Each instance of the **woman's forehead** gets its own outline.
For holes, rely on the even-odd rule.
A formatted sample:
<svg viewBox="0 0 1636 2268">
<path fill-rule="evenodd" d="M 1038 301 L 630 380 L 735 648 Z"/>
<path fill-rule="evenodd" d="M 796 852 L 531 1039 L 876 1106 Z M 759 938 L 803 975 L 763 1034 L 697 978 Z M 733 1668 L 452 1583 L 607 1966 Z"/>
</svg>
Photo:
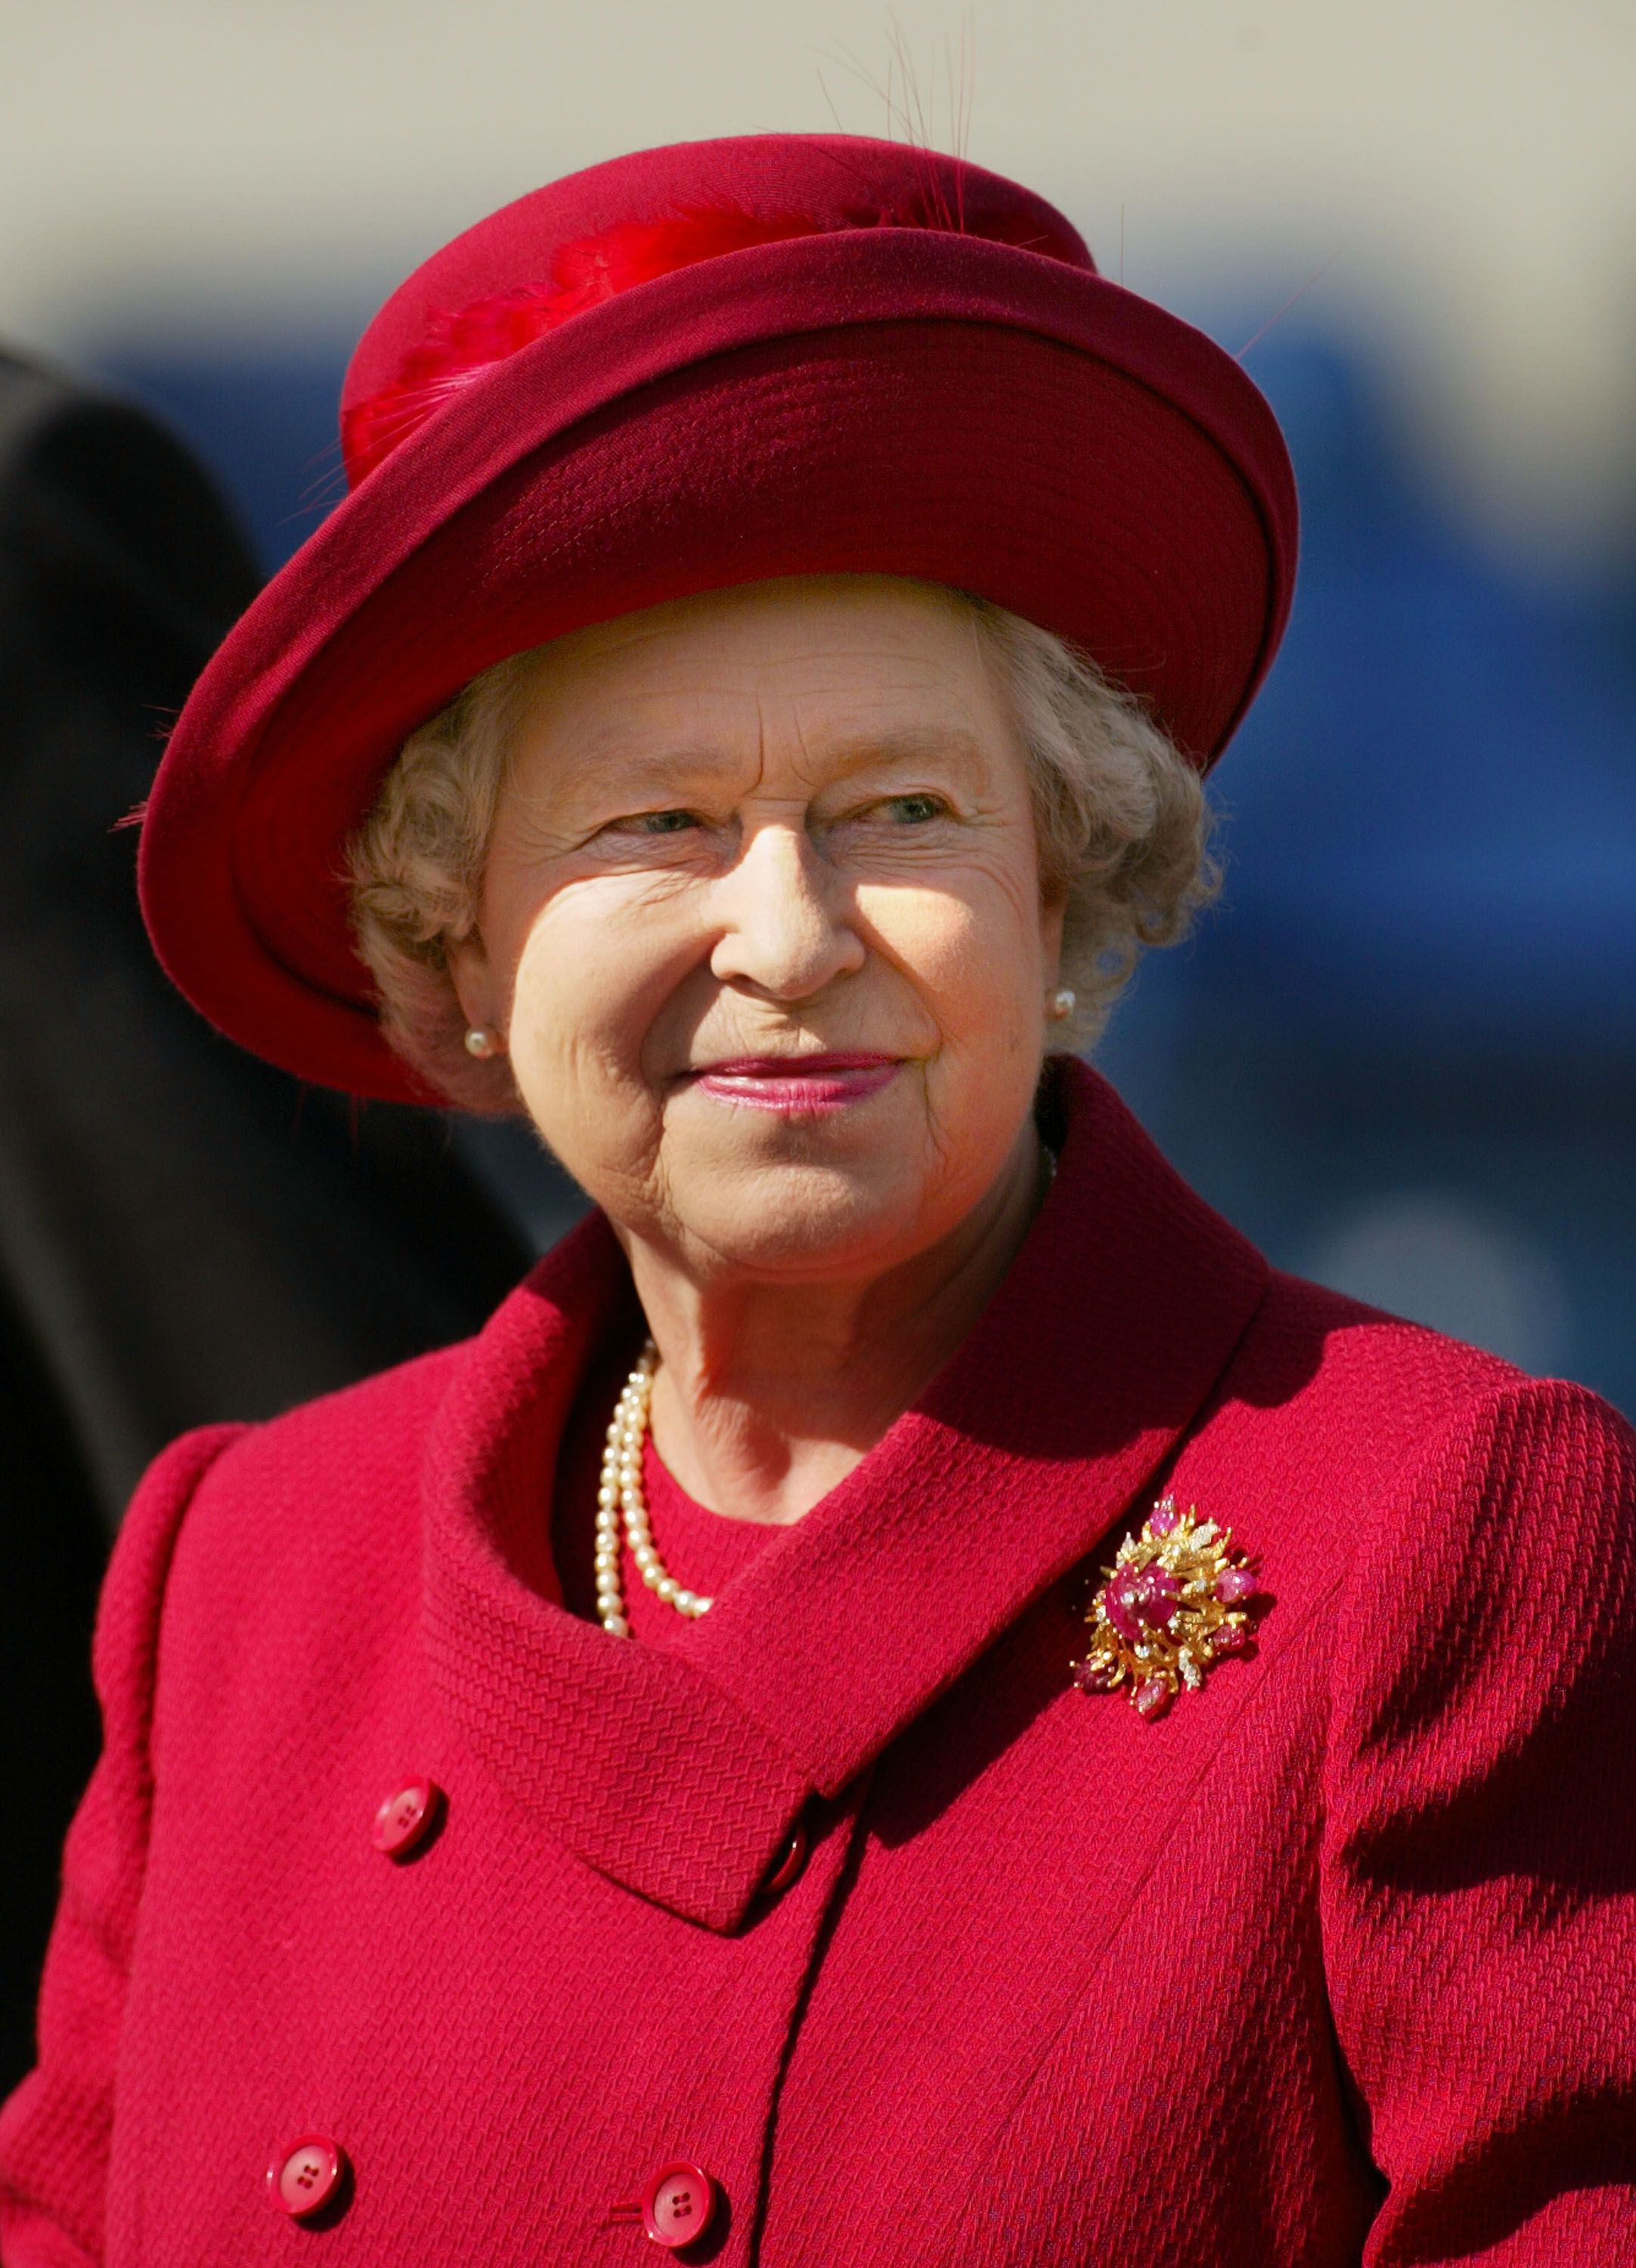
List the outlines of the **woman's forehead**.
<svg viewBox="0 0 1636 2268">
<path fill-rule="evenodd" d="M 952 657 L 976 654 L 975 615 L 962 599 L 937 586 L 887 577 L 836 576 L 786 578 L 701 593 L 590 627 L 542 647 L 537 658 L 536 681 L 542 692 L 579 685 L 671 678 L 792 668 L 831 659 L 933 664 L 947 671 Z"/>
<path fill-rule="evenodd" d="M 902 753 L 925 753 L 936 736 L 958 733 L 976 742 L 1009 737 L 1007 706 L 982 646 L 974 614 L 952 593 L 886 578 L 836 578 L 719 593 L 601 626 L 542 650 L 525 702 L 519 750 L 569 745 L 586 761 L 631 753 L 633 743 L 696 754 L 771 737 L 847 758 L 860 743 L 889 744 Z"/>
</svg>

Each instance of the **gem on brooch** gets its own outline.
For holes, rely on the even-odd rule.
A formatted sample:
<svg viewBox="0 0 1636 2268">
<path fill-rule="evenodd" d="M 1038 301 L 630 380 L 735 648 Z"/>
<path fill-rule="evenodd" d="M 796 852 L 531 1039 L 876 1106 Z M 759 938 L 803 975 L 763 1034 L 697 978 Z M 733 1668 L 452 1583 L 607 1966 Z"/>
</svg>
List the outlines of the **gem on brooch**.
<svg viewBox="0 0 1636 2268">
<path fill-rule="evenodd" d="M 1074 1683 L 1081 1692 L 1100 1695 L 1124 1687 L 1136 1711 L 1147 1720 L 1161 1716 L 1181 1690 L 1198 1690 L 1215 1660 L 1244 1651 L 1256 1633 L 1247 1609 L 1263 1602 L 1258 1575 L 1232 1542 L 1232 1532 L 1166 1498 L 1155 1504 L 1139 1535 L 1124 1539 L 1085 1616 L 1093 1638 L 1085 1658 L 1073 1667 Z"/>
</svg>

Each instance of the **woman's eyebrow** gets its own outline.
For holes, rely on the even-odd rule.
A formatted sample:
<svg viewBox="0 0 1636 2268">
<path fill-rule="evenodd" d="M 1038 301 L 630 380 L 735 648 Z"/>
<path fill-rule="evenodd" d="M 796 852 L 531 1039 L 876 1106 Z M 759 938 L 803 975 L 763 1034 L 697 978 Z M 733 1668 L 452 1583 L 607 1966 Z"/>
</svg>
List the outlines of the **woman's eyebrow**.
<svg viewBox="0 0 1636 2268">
<path fill-rule="evenodd" d="M 596 735 L 576 745 L 566 754 L 589 785 L 596 785 L 610 774 L 623 788 L 669 790 L 683 781 L 691 783 L 719 777 L 741 768 L 742 760 L 713 745 L 667 745 L 645 750 L 633 747 L 630 741 L 612 733 Z"/>
<path fill-rule="evenodd" d="M 641 751 L 613 734 L 598 734 L 572 750 L 573 762 L 584 768 L 588 783 L 611 772 L 623 788 L 673 792 L 683 786 L 743 774 L 745 753 L 712 743 L 672 744 Z M 967 727 L 907 725 L 878 731 L 828 734 L 803 742 L 802 762 L 843 777 L 869 769 L 918 763 L 938 759 L 979 766 L 985 761 L 982 744 Z"/>
<path fill-rule="evenodd" d="M 888 730 L 836 737 L 808 744 L 806 753 L 847 772 L 879 765 L 910 764 L 951 757 L 963 763 L 983 763 L 984 753 L 977 738 L 963 726 L 907 725 Z"/>
</svg>

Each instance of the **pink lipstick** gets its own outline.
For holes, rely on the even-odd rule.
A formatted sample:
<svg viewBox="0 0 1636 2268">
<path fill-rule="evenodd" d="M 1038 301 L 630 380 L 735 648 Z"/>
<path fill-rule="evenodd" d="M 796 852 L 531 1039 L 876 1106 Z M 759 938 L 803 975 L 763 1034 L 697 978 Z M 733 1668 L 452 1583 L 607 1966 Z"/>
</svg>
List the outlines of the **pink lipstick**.
<svg viewBox="0 0 1636 2268">
<path fill-rule="evenodd" d="M 846 1051 L 794 1057 L 749 1057 L 713 1063 L 693 1075 L 696 1086 L 722 1101 L 792 1116 L 822 1116 L 873 1095 L 886 1086 L 899 1068 L 899 1059 L 874 1052 Z"/>
</svg>

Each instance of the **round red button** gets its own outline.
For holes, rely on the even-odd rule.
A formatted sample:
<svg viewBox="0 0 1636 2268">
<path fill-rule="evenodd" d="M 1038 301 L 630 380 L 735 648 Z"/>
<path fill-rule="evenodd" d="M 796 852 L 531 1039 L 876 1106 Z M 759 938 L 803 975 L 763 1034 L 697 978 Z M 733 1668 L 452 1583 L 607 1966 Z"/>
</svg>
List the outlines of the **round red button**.
<svg viewBox="0 0 1636 2268">
<path fill-rule="evenodd" d="M 430 1780 L 420 1780 L 406 1786 L 386 1797 L 376 1812 L 371 1836 L 376 1849 L 393 1858 L 406 1857 L 421 1845 L 435 1822 L 441 1799 L 440 1791 Z"/>
<path fill-rule="evenodd" d="M 346 2161 L 340 2146 L 328 2137 L 313 2134 L 302 2137 L 286 2146 L 269 2167 L 267 2177 L 269 2202 L 276 2208 L 299 2220 L 318 2213 L 333 2199 L 343 2180 Z"/>
<path fill-rule="evenodd" d="M 701 2238 L 714 2219 L 718 2193 L 713 2179 L 698 2166 L 682 2161 L 661 2168 L 651 2179 L 642 2198 L 642 2220 L 649 2238 L 667 2250 L 678 2250 Z"/>
<path fill-rule="evenodd" d="M 798 1879 L 803 1869 L 808 1854 L 808 1836 L 804 1822 L 799 1816 L 781 1852 L 762 1885 L 762 1895 L 773 1897 L 785 1890 Z"/>
</svg>

